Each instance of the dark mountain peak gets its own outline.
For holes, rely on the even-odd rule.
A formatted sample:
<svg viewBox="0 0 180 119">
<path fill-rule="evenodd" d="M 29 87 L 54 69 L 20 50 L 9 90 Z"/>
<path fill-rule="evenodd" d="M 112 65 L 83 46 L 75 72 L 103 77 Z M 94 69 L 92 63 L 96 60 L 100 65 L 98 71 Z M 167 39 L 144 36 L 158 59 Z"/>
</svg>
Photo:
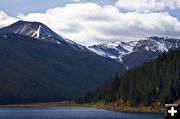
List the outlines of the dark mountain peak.
<svg viewBox="0 0 180 119">
<path fill-rule="evenodd" d="M 149 39 L 164 39 L 165 37 L 153 36 L 149 37 L 147 38 Z"/>
<path fill-rule="evenodd" d="M 52 30 L 44 24 L 40 22 L 34 22 L 24 21 L 20 20 L 6 27 L 0 29 L 0 34 L 14 33 L 14 34 L 23 35 L 38 39 L 42 41 L 50 42 L 55 43 L 59 45 L 69 46 L 74 49 L 81 50 L 88 50 L 85 47 L 70 40 L 64 38 L 59 35 Z"/>
<path fill-rule="evenodd" d="M 151 36 L 153 37 L 148 37 L 147 40 L 149 41 L 162 42 L 166 41 L 167 38 L 168 40 L 168 37 L 163 37 L 155 36 Z"/>
<path fill-rule="evenodd" d="M 24 21 L 20 20 L 9 26 L 5 27 L 1 29 L 0 28 L 0 33 L 15 33 L 17 34 L 29 36 L 35 38 L 42 40 L 51 41 L 60 41 L 64 40 L 64 39 L 49 28 L 44 24 L 39 22 L 34 22 Z"/>
</svg>

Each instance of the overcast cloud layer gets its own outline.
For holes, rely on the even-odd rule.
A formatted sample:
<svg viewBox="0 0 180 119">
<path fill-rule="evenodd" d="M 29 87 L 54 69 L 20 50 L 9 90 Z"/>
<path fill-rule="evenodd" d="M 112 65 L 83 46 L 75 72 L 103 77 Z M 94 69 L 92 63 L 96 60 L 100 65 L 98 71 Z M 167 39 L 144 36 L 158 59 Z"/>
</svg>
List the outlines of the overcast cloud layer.
<svg viewBox="0 0 180 119">
<path fill-rule="evenodd" d="M 7 14 L 0 10 L 0 27 L 6 26 L 20 19 L 30 21 L 36 21 L 44 23 L 55 31 L 60 35 L 64 37 L 75 41 L 86 46 L 99 43 L 108 42 L 118 40 L 135 40 L 151 36 L 158 36 L 173 37 L 180 38 L 180 21 L 175 17 L 173 17 L 167 12 L 156 11 L 158 10 L 162 10 L 167 8 L 172 9 L 176 9 L 180 7 L 179 0 L 163 0 L 151 0 L 155 2 L 147 2 L 150 0 L 132 0 L 140 4 L 135 6 L 133 1 L 131 0 L 120 0 L 115 3 L 115 5 L 107 6 L 101 6 L 95 3 L 79 3 L 78 4 L 79 0 L 74 0 L 78 3 L 68 4 L 63 7 L 59 7 L 50 9 L 43 13 L 31 13 L 27 15 L 21 15 L 16 17 L 16 18 L 8 16 Z M 121 9 L 131 10 L 128 12 L 121 12 Z M 173 1 L 169 3 L 168 1 Z"/>
</svg>

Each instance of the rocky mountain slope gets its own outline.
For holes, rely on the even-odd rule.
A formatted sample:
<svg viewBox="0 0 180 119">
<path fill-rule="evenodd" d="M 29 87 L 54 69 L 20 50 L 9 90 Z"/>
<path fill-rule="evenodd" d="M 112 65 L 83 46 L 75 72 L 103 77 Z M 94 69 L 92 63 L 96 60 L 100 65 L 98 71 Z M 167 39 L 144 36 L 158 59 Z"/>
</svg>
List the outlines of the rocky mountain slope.
<svg viewBox="0 0 180 119">
<path fill-rule="evenodd" d="M 137 41 L 132 41 L 128 42 L 120 41 L 109 43 L 102 44 L 98 45 L 90 46 L 89 49 L 97 54 L 101 56 L 108 57 L 112 59 L 115 59 L 119 61 L 127 66 L 127 68 L 132 68 L 136 66 L 140 65 L 146 61 L 156 58 L 158 55 L 165 51 L 166 52 L 171 48 L 179 48 L 180 46 L 180 39 L 167 38 L 161 37 L 150 37 L 145 39 Z"/>
</svg>

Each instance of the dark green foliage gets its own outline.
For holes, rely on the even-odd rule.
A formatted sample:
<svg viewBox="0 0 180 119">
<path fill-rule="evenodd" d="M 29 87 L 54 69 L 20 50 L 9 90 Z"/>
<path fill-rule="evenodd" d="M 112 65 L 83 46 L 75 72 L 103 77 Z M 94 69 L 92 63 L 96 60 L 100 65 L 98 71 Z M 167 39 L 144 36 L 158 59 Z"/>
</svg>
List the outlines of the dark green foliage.
<svg viewBox="0 0 180 119">
<path fill-rule="evenodd" d="M 159 57 L 154 60 L 147 63 L 144 63 L 141 67 L 133 69 L 128 71 L 122 76 L 117 79 L 117 78 L 114 79 L 108 83 L 91 94 L 91 99 L 93 100 L 88 100 L 88 102 L 93 102 L 100 101 L 111 102 L 118 101 L 132 104 L 133 105 L 137 105 L 142 104 L 147 105 L 147 106 L 156 101 L 160 101 L 162 106 L 166 103 L 171 103 L 180 98 L 180 51 L 178 50 L 174 50 L 173 52 L 172 48 L 168 53 L 162 53 Z M 83 98 L 79 101 L 84 102 L 86 102 L 86 100 L 82 100 Z M 88 99 L 87 95 L 85 95 L 86 99 Z"/>
<path fill-rule="evenodd" d="M 78 96 L 84 94 L 87 90 L 94 89 L 98 86 L 102 84 L 112 77 L 112 75 L 119 70 L 124 71 L 124 67 L 115 61 L 104 58 L 89 52 L 90 51 L 82 51 L 75 49 L 71 47 L 65 42 L 60 45 L 48 42 L 41 41 L 36 39 L 25 36 L 13 34 L 0 35 L 0 104 L 19 103 L 24 103 L 46 101 L 50 101 L 73 100 Z"/>
</svg>

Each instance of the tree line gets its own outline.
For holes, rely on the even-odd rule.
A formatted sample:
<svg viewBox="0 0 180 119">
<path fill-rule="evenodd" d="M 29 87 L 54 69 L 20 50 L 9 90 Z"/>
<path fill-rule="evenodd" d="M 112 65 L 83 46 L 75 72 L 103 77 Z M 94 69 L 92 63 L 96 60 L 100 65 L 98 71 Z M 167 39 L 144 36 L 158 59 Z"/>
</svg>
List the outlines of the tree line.
<svg viewBox="0 0 180 119">
<path fill-rule="evenodd" d="M 78 102 L 83 103 L 89 103 L 93 102 L 102 101 L 106 103 L 112 102 L 116 102 L 127 103 L 135 106 L 138 105 L 142 104 L 146 106 L 150 105 L 156 101 L 160 102 L 162 106 L 166 103 L 172 103 L 178 99 L 180 99 L 180 50 L 178 49 L 174 50 L 170 49 L 169 52 L 165 52 L 160 55 L 160 56 L 153 60 L 152 61 L 146 62 L 141 66 L 133 69 L 128 70 L 124 75 L 120 75 L 116 74 L 113 79 L 108 82 L 104 85 L 92 91 L 89 91 L 83 96 L 78 99 Z"/>
</svg>

